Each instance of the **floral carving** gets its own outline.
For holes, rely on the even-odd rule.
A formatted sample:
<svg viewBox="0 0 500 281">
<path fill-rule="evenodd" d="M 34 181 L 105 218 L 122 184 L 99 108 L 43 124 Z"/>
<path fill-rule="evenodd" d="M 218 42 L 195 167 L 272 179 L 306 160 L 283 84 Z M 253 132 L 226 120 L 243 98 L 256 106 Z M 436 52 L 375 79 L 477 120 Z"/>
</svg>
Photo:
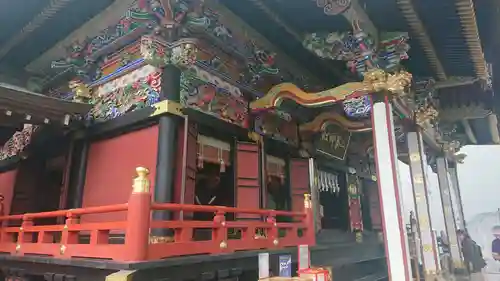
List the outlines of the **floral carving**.
<svg viewBox="0 0 500 281">
<path fill-rule="evenodd" d="M 245 128 L 248 128 L 248 105 L 238 88 L 196 67 L 192 67 L 181 74 L 181 100 L 182 104 L 188 107 L 194 108 L 202 112 Z"/>
<path fill-rule="evenodd" d="M 89 119 L 100 121 L 109 120 L 135 110 L 151 106 L 159 101 L 159 95 L 161 88 L 161 72 L 156 71 L 122 87 L 119 87 L 105 94 L 95 96 L 91 102 L 95 105 L 89 114 Z"/>
<path fill-rule="evenodd" d="M 363 76 L 366 71 L 375 68 L 380 68 L 386 71 L 393 71 L 397 70 L 401 60 L 408 59 L 407 51 L 410 49 L 407 43 L 408 37 L 406 33 L 394 32 L 382 33 L 380 43 L 377 45 L 370 35 L 358 29 L 354 32 L 335 33 L 311 33 L 304 39 L 303 44 L 306 48 L 321 58 L 336 60 L 343 60 L 347 62 L 347 65 L 352 72 Z"/>
<path fill-rule="evenodd" d="M 156 38 L 149 36 L 144 36 L 141 41 L 141 53 L 146 63 L 147 63 L 156 67 L 163 67 L 166 65 L 171 64 L 182 68 L 186 68 L 192 65 L 196 62 L 196 57 L 197 49 L 193 40 L 181 40 L 177 41 L 172 44 L 169 44 L 162 42 Z"/>
<path fill-rule="evenodd" d="M 95 61 L 102 55 L 113 51 L 129 43 L 130 39 L 123 42 L 118 42 L 123 38 L 134 35 L 138 36 L 144 31 L 152 28 L 156 25 L 157 19 L 150 13 L 151 7 L 158 0 L 139 0 L 134 3 L 120 20 L 115 24 L 103 30 L 96 36 L 80 41 L 73 42 L 67 49 L 67 57 L 52 62 L 52 68 L 61 69 L 67 69 L 72 68 L 80 75 L 89 78 L 87 75 Z M 102 51 L 112 45 L 116 45 L 110 51 Z"/>
<path fill-rule="evenodd" d="M 38 126 L 26 125 L 21 131 L 17 131 L 0 149 L 0 160 L 4 160 L 17 155 L 24 150 L 26 146 L 30 144 L 32 135 L 38 128 Z"/>
</svg>

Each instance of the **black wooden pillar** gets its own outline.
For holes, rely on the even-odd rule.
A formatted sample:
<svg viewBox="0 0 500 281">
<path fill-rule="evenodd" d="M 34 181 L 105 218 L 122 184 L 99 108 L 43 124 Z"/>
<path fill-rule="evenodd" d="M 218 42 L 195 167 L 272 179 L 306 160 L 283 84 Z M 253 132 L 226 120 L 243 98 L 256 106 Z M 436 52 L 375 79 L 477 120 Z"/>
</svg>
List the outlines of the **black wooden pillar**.
<svg viewBox="0 0 500 281">
<path fill-rule="evenodd" d="M 67 208 L 81 208 L 83 201 L 83 195 L 85 183 L 89 149 L 90 143 L 88 139 L 81 139 L 75 143 L 71 159 L 70 178 L 68 190 L 68 198 L 71 198 L 67 203 Z"/>
<path fill-rule="evenodd" d="M 154 200 L 158 203 L 171 203 L 173 200 L 173 195 L 175 182 L 176 168 L 176 158 L 178 132 L 182 119 L 177 116 L 169 115 L 162 115 L 158 121 L 158 143 L 157 158 L 156 173 L 154 191 Z M 180 69 L 173 65 L 168 65 L 164 67 L 161 78 L 161 85 L 162 85 L 160 98 L 163 100 L 168 100 L 180 102 L 180 77 L 181 73 Z M 153 211 L 153 220 L 170 220 L 172 217 L 172 213 L 168 211 Z M 168 229 L 152 229 L 152 236 L 161 237 L 169 236 L 170 232 Z"/>
</svg>

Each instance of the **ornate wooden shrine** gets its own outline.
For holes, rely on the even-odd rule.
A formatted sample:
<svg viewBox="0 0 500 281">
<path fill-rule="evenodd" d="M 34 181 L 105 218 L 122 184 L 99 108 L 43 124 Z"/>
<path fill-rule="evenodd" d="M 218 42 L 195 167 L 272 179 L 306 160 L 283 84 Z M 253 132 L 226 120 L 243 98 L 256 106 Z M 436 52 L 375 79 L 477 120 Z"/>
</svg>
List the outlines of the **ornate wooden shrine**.
<svg viewBox="0 0 500 281">
<path fill-rule="evenodd" d="M 443 155 L 451 165 L 464 160 L 458 149 L 467 144 L 500 143 L 492 93 L 491 69 L 482 53 L 472 7 L 446 0 L 429 10 L 427 1 L 384 1 L 384 10 L 372 0 L 347 1 L 219 0 L 147 0 L 99 1 L 49 1 L 25 8 L 13 3 L 12 11 L 26 11 L 10 25 L 5 23 L 7 34 L 21 34 L 5 40 L 0 33 L 0 79 L 32 90 L 0 84 L 0 112 L 4 112 L 0 133 L 0 189 L 1 201 L 0 258 L 6 279 L 116 279 L 181 280 L 254 280 L 256 250 L 267 250 L 273 255 L 296 253 L 296 246 L 321 244 L 326 250 L 313 250 L 312 264 L 334 267 L 334 279 L 351 280 L 370 277 L 376 281 L 388 277 L 380 248 L 370 235 L 388 232 L 380 198 L 387 194 L 380 186 L 387 176 L 377 169 L 382 147 L 373 140 L 380 136 L 380 110 L 375 114 L 376 104 L 395 109 L 383 113 L 395 135 L 392 149 L 403 162 L 411 162 L 407 133 L 417 128 L 422 135 L 429 164 L 438 170 Z M 459 34 L 450 34 L 437 28 L 435 10 L 446 14 Z M 333 246 L 335 239 L 347 239 L 350 248 L 338 250 Z M 453 38 L 461 38 L 469 53 L 461 53 Z M 373 264 L 373 269 L 359 270 L 361 261 Z M 138 177 L 131 181 L 135 169 Z"/>
</svg>

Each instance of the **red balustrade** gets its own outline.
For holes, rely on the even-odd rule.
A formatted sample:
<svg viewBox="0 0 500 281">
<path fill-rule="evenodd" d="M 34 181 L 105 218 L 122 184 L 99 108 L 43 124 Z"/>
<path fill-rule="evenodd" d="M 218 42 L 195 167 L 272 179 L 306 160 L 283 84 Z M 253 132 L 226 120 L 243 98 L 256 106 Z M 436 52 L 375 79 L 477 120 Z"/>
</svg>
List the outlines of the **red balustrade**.
<svg viewBox="0 0 500 281">
<path fill-rule="evenodd" d="M 304 212 L 294 212 L 183 204 L 160 204 L 152 202 L 147 177 L 147 169 L 138 169 L 139 176 L 134 180 L 134 189 L 127 204 L 114 205 L 18 215 L 0 216 L 0 252 L 20 256 L 24 255 L 47 256 L 58 258 L 83 258 L 108 259 L 127 262 L 152 260 L 178 256 L 227 253 L 246 250 L 269 249 L 315 244 L 315 238 L 312 209 L 310 203 L 310 197 L 306 196 Z M 191 213 L 202 212 L 214 213 L 214 217 L 212 221 L 180 220 L 159 221 L 151 219 L 151 211 L 187 212 Z M 106 214 L 104 213 L 127 212 L 127 219 L 122 221 L 102 222 L 81 222 L 80 219 L 86 215 Z M 65 218 L 65 224 L 37 225 L 36 220 L 48 218 Z M 151 229 L 170 229 L 171 237 L 150 237 Z M 253 220 L 238 220 L 237 214 L 250 214 L 261 218 Z M 197 233 L 204 233 L 205 239 L 197 239 Z M 17 222 L 19 226 L 11 226 Z"/>
</svg>

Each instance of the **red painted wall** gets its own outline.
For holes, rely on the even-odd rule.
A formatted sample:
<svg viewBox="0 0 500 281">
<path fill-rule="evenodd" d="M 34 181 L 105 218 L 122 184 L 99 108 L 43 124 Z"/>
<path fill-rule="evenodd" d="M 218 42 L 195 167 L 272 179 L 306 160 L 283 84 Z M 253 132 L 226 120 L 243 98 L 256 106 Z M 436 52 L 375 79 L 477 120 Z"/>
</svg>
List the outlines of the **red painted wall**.
<svg viewBox="0 0 500 281">
<path fill-rule="evenodd" d="M 157 145 L 158 135 L 158 128 L 157 125 L 108 139 L 98 141 L 91 144 L 89 152 L 83 200 L 83 207 L 108 205 L 124 203 L 127 203 L 132 190 L 132 181 L 135 176 L 135 168 L 139 166 L 144 166 L 150 170 L 151 190 L 153 189 L 156 170 Z M 125 213 L 112 213 L 114 214 L 96 215 L 89 215 L 82 218 L 83 221 L 108 221 L 126 219 Z"/>
<path fill-rule="evenodd" d="M 15 181 L 16 180 L 17 170 L 11 170 L 13 171 L 9 171 L 2 173 L 0 173 L 0 194 L 4 196 L 4 214 L 6 215 L 10 214 L 11 204 L 13 198 Z"/>
</svg>

